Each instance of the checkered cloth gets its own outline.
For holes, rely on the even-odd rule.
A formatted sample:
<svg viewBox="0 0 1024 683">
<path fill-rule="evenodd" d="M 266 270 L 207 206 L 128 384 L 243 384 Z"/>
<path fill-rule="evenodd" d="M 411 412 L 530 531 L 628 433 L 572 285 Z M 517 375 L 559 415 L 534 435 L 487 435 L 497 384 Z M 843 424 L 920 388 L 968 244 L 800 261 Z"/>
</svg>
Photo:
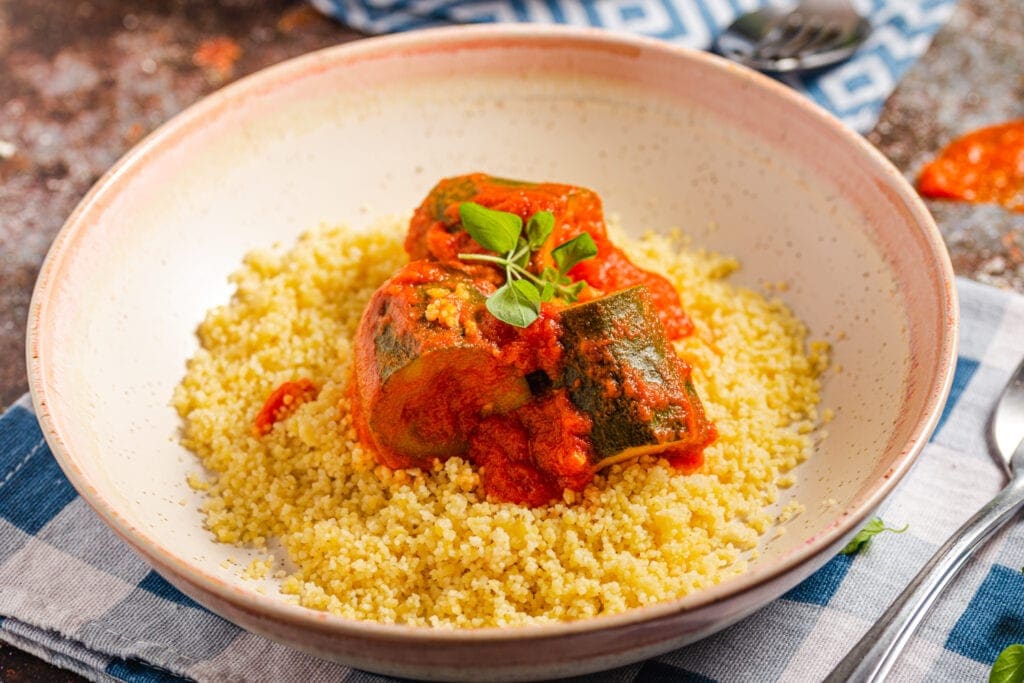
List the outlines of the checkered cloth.
<svg viewBox="0 0 1024 683">
<path fill-rule="evenodd" d="M 362 32 L 381 34 L 441 25 L 496 22 L 530 22 L 590 26 L 658 38 L 696 49 L 709 49 L 717 36 L 740 14 L 769 4 L 784 4 L 797 0 L 309 0 L 317 9 Z M 850 61 L 823 73 L 805 77 L 787 76 L 782 80 L 806 94 L 858 132 L 867 133 L 876 123 L 884 102 L 909 66 L 926 51 L 934 35 L 950 16 L 957 0 L 851 0 L 851 4 L 871 20 L 873 34 Z"/>
<path fill-rule="evenodd" d="M 124 545 L 93 513 L 65 479 L 43 439 L 27 398 L 0 416 L 0 639 L 96 681 L 168 681 L 189 678 L 204 681 L 382 681 L 387 679 L 316 659 L 242 630 L 204 609 L 174 589 Z M 912 472 L 878 512 L 888 524 L 910 527 L 901 535 L 883 534 L 858 556 L 836 556 L 808 580 L 751 617 L 710 638 L 658 658 L 589 678 L 604 681 L 810 681 L 822 679 L 949 535 L 1003 485 L 1003 476 L 988 454 L 983 431 L 988 414 L 1020 357 L 1024 328 L 1024 298 L 961 279 L 962 341 L 953 389 L 938 428 Z M 1018 520 L 987 545 L 944 594 L 898 664 L 893 677 L 899 681 L 980 681 L 1004 646 L 1024 640 L 1024 526 Z"/>
</svg>

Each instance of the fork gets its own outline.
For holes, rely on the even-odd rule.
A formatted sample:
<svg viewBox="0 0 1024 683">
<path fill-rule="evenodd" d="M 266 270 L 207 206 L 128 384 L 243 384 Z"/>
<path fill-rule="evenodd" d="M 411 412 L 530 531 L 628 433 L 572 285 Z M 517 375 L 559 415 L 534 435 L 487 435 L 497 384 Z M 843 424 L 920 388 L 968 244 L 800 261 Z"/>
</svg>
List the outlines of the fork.
<svg viewBox="0 0 1024 683">
<path fill-rule="evenodd" d="M 717 39 L 716 48 L 724 56 L 759 70 L 781 73 L 817 69 L 834 64 L 851 56 L 870 34 L 870 23 L 852 7 L 847 0 L 801 0 L 797 5 L 785 8 L 768 7 L 739 16 Z"/>
</svg>

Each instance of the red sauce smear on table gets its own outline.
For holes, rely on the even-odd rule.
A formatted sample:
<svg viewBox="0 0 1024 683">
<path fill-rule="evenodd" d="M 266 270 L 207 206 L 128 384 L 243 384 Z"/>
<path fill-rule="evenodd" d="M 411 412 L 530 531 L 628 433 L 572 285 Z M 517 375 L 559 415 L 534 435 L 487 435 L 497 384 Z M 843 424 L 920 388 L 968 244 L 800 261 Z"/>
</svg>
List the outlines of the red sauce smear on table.
<svg viewBox="0 0 1024 683">
<path fill-rule="evenodd" d="M 1012 211 L 1024 212 L 1024 118 L 1010 122 L 979 129 L 951 142 L 936 159 L 923 168 L 918 179 L 918 191 L 925 197 L 953 199 L 977 203 L 997 203 Z"/>
<path fill-rule="evenodd" d="M 303 402 L 314 399 L 319 391 L 312 381 L 306 378 L 302 378 L 296 381 L 288 381 L 283 383 L 273 391 L 267 399 L 255 418 L 252 427 L 252 433 L 258 437 L 264 436 L 272 430 L 274 424 L 292 414 Z"/>
</svg>

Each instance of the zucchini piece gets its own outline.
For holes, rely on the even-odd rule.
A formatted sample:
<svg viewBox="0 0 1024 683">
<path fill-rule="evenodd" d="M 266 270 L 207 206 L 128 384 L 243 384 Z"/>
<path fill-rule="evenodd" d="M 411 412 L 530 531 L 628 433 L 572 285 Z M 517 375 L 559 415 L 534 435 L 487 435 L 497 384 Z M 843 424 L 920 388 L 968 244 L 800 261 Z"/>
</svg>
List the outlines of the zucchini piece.
<svg viewBox="0 0 1024 683">
<path fill-rule="evenodd" d="M 532 397 L 527 380 L 518 370 L 503 363 L 497 347 L 480 333 L 479 322 L 486 315 L 485 298 L 495 287 L 487 278 L 490 271 L 452 263 L 420 261 L 408 264 L 373 294 L 356 332 L 354 380 L 357 428 L 363 440 L 375 446 L 383 463 L 392 468 L 416 467 L 467 452 L 470 433 L 483 417 L 514 410 Z"/>
<path fill-rule="evenodd" d="M 482 248 L 462 230 L 458 208 L 463 202 L 472 201 L 492 209 L 514 213 L 525 221 L 537 211 L 551 211 L 555 217 L 555 229 L 544 248 L 534 255 L 531 270 L 538 273 L 546 266 L 552 265 L 549 250 L 587 230 L 599 244 L 607 240 L 601 201 L 597 194 L 585 188 L 555 183 L 536 183 L 496 177 L 481 172 L 443 179 L 435 186 L 415 211 L 410 223 L 404 246 L 411 259 L 457 260 L 459 253 L 481 252 Z"/>
<path fill-rule="evenodd" d="M 713 427 L 706 418 L 703 407 L 689 378 L 689 368 L 675 355 L 645 286 L 638 286 L 567 308 L 560 313 L 563 330 L 564 367 L 560 382 L 567 387 L 572 403 L 592 420 L 591 438 L 595 469 L 644 454 L 704 448 L 713 438 Z"/>
<path fill-rule="evenodd" d="M 663 277 L 638 267 L 608 239 L 601 198 L 588 188 L 556 183 L 535 183 L 499 178 L 479 173 L 442 179 L 414 212 L 404 244 L 410 259 L 457 260 L 460 253 L 477 253 L 486 252 L 461 227 L 458 207 L 464 202 L 472 201 L 492 209 L 518 214 L 524 221 L 538 211 L 551 211 L 555 218 L 555 228 L 545 244 L 532 255 L 528 269 L 536 275 L 554 264 L 551 253 L 557 246 L 587 231 L 598 247 L 598 256 L 577 264 L 569 274 L 575 280 L 583 280 L 596 289 L 610 292 L 643 284 L 649 289 L 669 338 L 680 339 L 692 333 L 692 324 L 684 311 L 674 286 Z"/>
</svg>

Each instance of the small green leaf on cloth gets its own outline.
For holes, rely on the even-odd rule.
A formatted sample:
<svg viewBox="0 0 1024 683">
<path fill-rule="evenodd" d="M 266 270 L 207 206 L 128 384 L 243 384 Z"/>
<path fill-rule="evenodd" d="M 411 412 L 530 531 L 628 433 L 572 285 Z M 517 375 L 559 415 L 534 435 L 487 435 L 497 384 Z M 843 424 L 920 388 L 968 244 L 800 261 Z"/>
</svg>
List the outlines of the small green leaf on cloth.
<svg viewBox="0 0 1024 683">
<path fill-rule="evenodd" d="M 989 676 L 989 683 L 1024 683 L 1024 644 L 1014 644 L 1005 648 L 996 659 Z"/>
<path fill-rule="evenodd" d="M 867 525 L 856 534 L 853 538 L 839 553 L 846 555 L 855 555 L 866 547 L 875 536 L 883 532 L 902 533 L 908 529 L 910 525 L 906 525 L 901 529 L 886 527 L 884 523 L 880 518 L 876 517 L 870 521 Z"/>
</svg>

